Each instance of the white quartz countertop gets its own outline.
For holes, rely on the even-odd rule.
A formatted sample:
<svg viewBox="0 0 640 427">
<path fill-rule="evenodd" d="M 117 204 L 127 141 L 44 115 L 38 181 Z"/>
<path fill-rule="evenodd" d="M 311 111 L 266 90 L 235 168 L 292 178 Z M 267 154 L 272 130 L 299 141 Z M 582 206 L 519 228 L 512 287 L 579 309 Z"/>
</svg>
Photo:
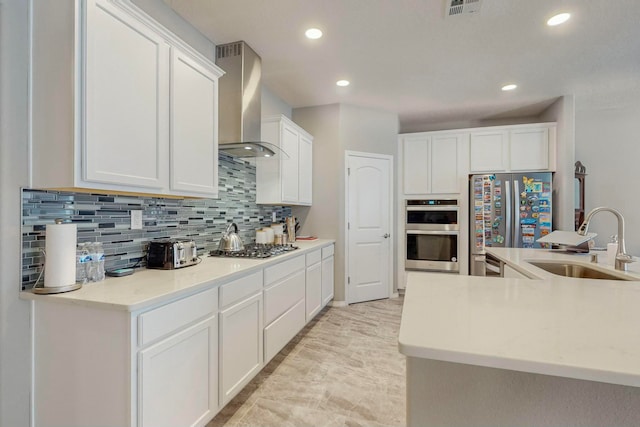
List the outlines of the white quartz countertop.
<svg viewBox="0 0 640 427">
<path fill-rule="evenodd" d="M 135 311 L 189 294 L 216 284 L 221 284 L 230 280 L 329 245 L 335 242 L 329 239 L 318 239 L 313 241 L 298 241 L 294 244 L 300 249 L 273 257 L 262 259 L 247 259 L 201 256 L 202 262 L 197 265 L 173 270 L 139 269 L 132 275 L 117 278 L 109 277 L 102 282 L 88 283 L 78 290 L 65 293 L 49 295 L 38 295 L 28 291 L 21 292 L 21 299 L 38 300 L 42 299 L 64 303 L 69 303 L 115 310 Z"/>
<path fill-rule="evenodd" d="M 408 356 L 534 373 L 640 387 L 640 281 L 622 281 L 566 278 L 553 275 L 526 263 L 527 259 L 575 259 L 576 255 L 558 254 L 543 250 L 521 249 L 493 249 L 489 252 L 522 271 L 538 277 L 542 280 L 512 279 L 413 272 L 408 273 L 406 291 L 399 340 L 399 351 Z M 578 259 L 588 262 L 588 257 L 580 255 Z M 640 277 L 637 273 L 631 271 L 630 275 Z"/>
<path fill-rule="evenodd" d="M 584 264 L 592 268 L 599 269 L 617 275 L 627 276 L 633 279 L 640 280 L 640 259 L 632 263 L 628 264 L 628 272 L 616 271 L 613 266 L 607 264 L 607 255 L 605 251 L 592 251 L 586 254 L 572 254 L 555 250 L 537 249 L 501 248 L 487 248 L 486 251 L 528 277 L 541 279 L 559 277 L 530 264 L 528 261 L 555 260 L 566 260 L 576 263 Z M 598 256 L 598 263 L 590 263 L 590 256 L 594 254 Z M 569 278 L 568 281 L 582 280 Z"/>
</svg>

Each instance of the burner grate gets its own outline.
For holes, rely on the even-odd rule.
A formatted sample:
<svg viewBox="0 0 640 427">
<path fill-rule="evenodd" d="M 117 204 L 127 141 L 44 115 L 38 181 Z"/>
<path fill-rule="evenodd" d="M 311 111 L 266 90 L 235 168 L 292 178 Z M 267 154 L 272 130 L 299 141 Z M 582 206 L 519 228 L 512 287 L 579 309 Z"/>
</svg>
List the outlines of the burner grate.
<svg viewBox="0 0 640 427">
<path fill-rule="evenodd" d="M 241 251 L 231 252 L 227 251 L 215 250 L 210 251 L 209 256 L 214 257 L 248 258 L 255 259 L 261 259 L 279 255 L 298 249 L 298 247 L 291 244 L 286 245 L 262 244 L 252 244 L 244 246 L 246 247 Z"/>
</svg>

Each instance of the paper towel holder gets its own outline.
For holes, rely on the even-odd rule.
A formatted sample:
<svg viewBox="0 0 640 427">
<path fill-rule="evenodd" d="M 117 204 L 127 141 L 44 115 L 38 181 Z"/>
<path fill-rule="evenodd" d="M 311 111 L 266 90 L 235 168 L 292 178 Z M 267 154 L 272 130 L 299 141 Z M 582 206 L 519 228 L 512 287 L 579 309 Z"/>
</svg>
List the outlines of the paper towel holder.
<svg viewBox="0 0 640 427">
<path fill-rule="evenodd" d="M 32 293 L 43 295 L 50 294 L 54 294 L 68 292 L 76 290 L 82 288 L 82 283 L 76 283 L 69 285 L 50 287 L 44 287 L 44 281 L 40 287 L 37 284 L 41 279 L 45 269 L 45 264 L 43 261 L 43 266 L 35 285 L 32 289 Z M 64 220 L 60 218 L 55 218 L 55 224 L 60 224 L 64 223 Z M 45 259 L 46 259 L 46 253 L 44 249 L 40 249 Z"/>
<path fill-rule="evenodd" d="M 77 283 L 70 285 L 51 287 L 45 287 L 43 282 L 39 287 L 37 284 L 40 280 L 44 272 L 45 267 L 43 262 L 42 270 L 36 282 L 36 285 L 32 289 L 33 293 L 41 295 L 54 294 L 68 292 L 76 290 L 82 288 L 82 283 Z M 46 259 L 46 252 L 42 249 L 41 251 Z"/>
</svg>

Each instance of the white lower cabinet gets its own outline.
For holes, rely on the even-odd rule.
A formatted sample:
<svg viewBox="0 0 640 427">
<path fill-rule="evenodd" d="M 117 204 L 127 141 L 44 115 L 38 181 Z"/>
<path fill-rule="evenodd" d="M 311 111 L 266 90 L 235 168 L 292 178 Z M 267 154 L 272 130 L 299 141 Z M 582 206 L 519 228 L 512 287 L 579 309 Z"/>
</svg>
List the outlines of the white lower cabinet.
<svg viewBox="0 0 640 427">
<path fill-rule="evenodd" d="M 322 281 L 321 285 L 322 291 L 322 307 L 326 306 L 333 298 L 334 294 L 334 245 L 330 245 L 322 249 Z"/>
<path fill-rule="evenodd" d="M 305 256 L 302 255 L 265 269 L 265 288 L 264 292 L 265 320 L 265 364 L 270 361 L 305 325 Z"/>
<path fill-rule="evenodd" d="M 265 364 L 269 362 L 274 356 L 279 353 L 304 326 L 305 322 L 305 306 L 304 299 L 300 301 L 265 328 L 264 337 L 265 342 L 264 346 L 265 360 Z"/>
<path fill-rule="evenodd" d="M 139 425 L 147 427 L 198 426 L 205 425 L 218 411 L 218 320 L 215 315 L 140 352 L 138 357 L 139 369 Z"/>
<path fill-rule="evenodd" d="M 220 312 L 220 393 L 221 407 L 227 403 L 260 371 L 263 365 L 263 298 L 262 291 L 236 303 Z"/>
<path fill-rule="evenodd" d="M 318 250 L 306 255 L 307 266 L 306 269 L 306 289 L 305 293 L 306 311 L 306 322 L 310 321 L 323 307 L 322 290 L 322 273 L 321 250 Z"/>
<path fill-rule="evenodd" d="M 39 298 L 34 301 L 34 425 L 40 427 L 53 426 L 82 427 L 105 425 L 129 427 L 204 426 L 276 355 L 290 342 L 333 296 L 333 243 L 324 247 L 245 274 L 225 283 L 167 302 L 133 312 L 81 304 L 67 304 L 52 298 Z"/>
</svg>

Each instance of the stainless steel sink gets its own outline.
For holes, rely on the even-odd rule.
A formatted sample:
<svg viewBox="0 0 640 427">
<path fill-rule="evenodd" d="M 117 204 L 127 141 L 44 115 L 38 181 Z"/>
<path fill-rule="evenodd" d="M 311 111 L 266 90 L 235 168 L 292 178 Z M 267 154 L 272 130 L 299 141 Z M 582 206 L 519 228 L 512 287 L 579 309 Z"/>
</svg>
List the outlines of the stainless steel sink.
<svg viewBox="0 0 640 427">
<path fill-rule="evenodd" d="M 582 264 L 572 263 L 569 261 L 538 261 L 530 260 L 529 263 L 534 266 L 542 269 L 550 273 L 560 276 L 575 278 L 595 279 L 614 280 L 623 280 L 630 281 L 639 280 L 637 278 L 605 271 Z"/>
</svg>

